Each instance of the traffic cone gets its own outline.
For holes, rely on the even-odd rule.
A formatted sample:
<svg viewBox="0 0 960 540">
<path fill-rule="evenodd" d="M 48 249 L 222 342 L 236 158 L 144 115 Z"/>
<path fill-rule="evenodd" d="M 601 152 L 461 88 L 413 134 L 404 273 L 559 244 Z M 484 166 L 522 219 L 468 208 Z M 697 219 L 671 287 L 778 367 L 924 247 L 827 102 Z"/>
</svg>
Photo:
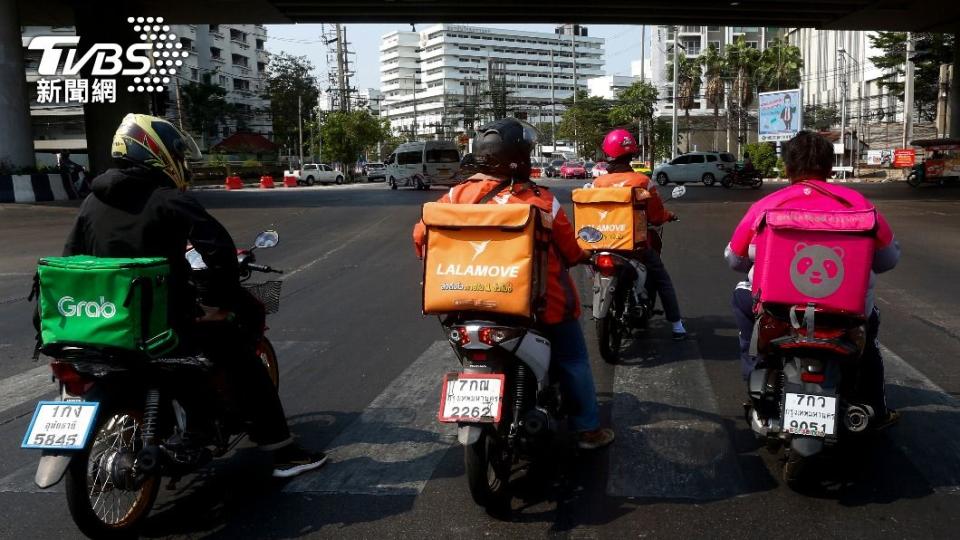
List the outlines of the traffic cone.
<svg viewBox="0 0 960 540">
<path fill-rule="evenodd" d="M 260 181 L 260 189 L 272 189 L 275 187 L 273 177 L 264 175 L 266 176 L 261 176 Z"/>
<path fill-rule="evenodd" d="M 297 180 L 296 176 L 290 175 L 285 175 L 283 182 L 284 187 L 288 187 L 289 188 L 293 187 L 297 187 Z"/>
<path fill-rule="evenodd" d="M 229 190 L 241 189 L 244 187 L 241 178 L 238 176 L 228 176 L 226 179 L 225 187 Z"/>
</svg>

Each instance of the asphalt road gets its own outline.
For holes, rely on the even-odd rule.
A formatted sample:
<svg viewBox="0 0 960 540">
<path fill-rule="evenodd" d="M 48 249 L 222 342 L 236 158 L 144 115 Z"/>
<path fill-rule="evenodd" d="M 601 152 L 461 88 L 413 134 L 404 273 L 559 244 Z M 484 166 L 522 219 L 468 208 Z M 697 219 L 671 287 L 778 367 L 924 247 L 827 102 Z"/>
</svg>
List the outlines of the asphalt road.
<svg viewBox="0 0 960 540">
<path fill-rule="evenodd" d="M 471 503 L 454 431 L 435 422 L 441 373 L 457 367 L 434 319 L 420 316 L 420 271 L 409 237 L 421 204 L 442 192 L 390 191 L 380 183 L 310 189 L 199 193 L 201 199 L 243 245 L 266 227 L 280 231 L 281 245 L 260 255 L 260 262 L 287 269 L 280 313 L 271 316 L 269 334 L 280 352 L 282 396 L 292 428 L 305 445 L 329 450 L 332 460 L 325 468 L 284 485 L 271 481 L 266 457 L 245 446 L 163 493 L 143 533 L 148 537 L 288 538 L 293 537 L 680 537 L 955 537 L 960 518 L 960 310 L 960 243 L 959 190 L 932 187 L 914 191 L 903 184 L 859 185 L 888 217 L 904 249 L 899 268 L 882 276 L 876 293 L 883 316 L 881 339 L 886 351 L 889 403 L 903 412 L 903 423 L 833 463 L 836 484 L 803 495 L 788 490 L 778 478 L 778 457 L 758 447 L 742 417 L 743 386 L 739 374 L 735 326 L 728 306 L 732 287 L 738 280 L 720 256 L 732 229 L 751 201 L 781 186 L 766 186 L 762 192 L 691 186 L 685 198 L 669 204 L 683 219 L 667 227 L 664 256 L 678 290 L 692 340 L 675 345 L 662 321 L 630 346 L 622 366 L 608 366 L 598 357 L 592 322 L 583 318 L 604 418 L 620 435 L 611 449 L 581 454 L 560 440 L 553 459 L 518 482 L 513 517 L 507 521 L 496 520 Z M 38 455 L 18 447 L 36 400 L 54 391 L 43 365 L 31 362 L 32 331 L 26 297 L 37 257 L 59 253 L 76 205 L 0 205 L 0 456 L 0 536 L 7 538 L 76 538 L 60 486 L 41 494 L 30 482 Z M 573 182 L 548 181 L 565 203 Z"/>
</svg>

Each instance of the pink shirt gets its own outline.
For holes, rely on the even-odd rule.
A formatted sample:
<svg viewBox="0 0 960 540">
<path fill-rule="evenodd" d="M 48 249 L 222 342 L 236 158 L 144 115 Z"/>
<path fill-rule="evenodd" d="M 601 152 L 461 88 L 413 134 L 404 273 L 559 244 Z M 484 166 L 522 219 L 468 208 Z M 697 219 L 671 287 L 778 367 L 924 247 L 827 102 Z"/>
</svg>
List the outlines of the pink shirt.
<svg viewBox="0 0 960 540">
<path fill-rule="evenodd" d="M 852 189 L 818 180 L 807 180 L 847 201 L 852 206 L 846 206 L 839 200 L 801 183 L 797 183 L 774 192 L 753 204 L 735 230 L 728 248 L 738 257 L 745 258 L 752 254 L 750 248 L 755 239 L 758 222 L 766 210 L 776 208 L 784 208 L 808 210 L 870 210 L 876 207 L 860 193 Z M 893 231 L 883 216 L 877 211 L 876 250 L 880 251 L 890 246 L 894 238 Z"/>
</svg>

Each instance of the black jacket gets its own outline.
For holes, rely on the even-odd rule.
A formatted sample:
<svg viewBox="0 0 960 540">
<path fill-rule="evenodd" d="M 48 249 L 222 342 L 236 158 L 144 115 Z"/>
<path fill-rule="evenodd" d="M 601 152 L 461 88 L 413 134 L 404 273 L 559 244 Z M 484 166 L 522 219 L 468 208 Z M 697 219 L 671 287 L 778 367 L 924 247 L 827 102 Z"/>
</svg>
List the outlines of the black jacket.
<svg viewBox="0 0 960 540">
<path fill-rule="evenodd" d="M 78 217 L 65 245 L 64 255 L 91 255 L 101 257 L 166 257 L 171 267 L 170 291 L 170 309 L 173 322 L 192 320 L 196 310 L 196 293 L 189 283 L 190 267 L 184 256 L 188 241 L 201 254 L 209 270 L 200 293 L 204 304 L 229 308 L 238 287 L 239 274 L 235 245 L 226 229 L 191 195 L 179 192 L 162 174 L 136 168 L 110 169 L 92 181 L 92 193 L 82 203 Z"/>
</svg>

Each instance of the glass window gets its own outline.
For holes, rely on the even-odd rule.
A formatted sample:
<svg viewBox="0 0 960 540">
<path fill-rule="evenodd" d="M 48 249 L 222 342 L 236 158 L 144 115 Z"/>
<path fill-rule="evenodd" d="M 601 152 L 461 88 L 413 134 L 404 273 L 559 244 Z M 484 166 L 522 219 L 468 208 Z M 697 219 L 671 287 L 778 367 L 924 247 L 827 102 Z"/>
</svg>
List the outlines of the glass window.
<svg viewBox="0 0 960 540">
<path fill-rule="evenodd" d="M 689 162 L 693 164 L 701 164 L 705 162 L 705 160 L 703 155 L 693 155 L 688 157 L 690 158 Z"/>
<path fill-rule="evenodd" d="M 707 162 L 716 162 L 717 160 L 717 156 L 713 155 L 707 155 L 706 158 Z"/>
<path fill-rule="evenodd" d="M 685 156 L 679 156 L 672 161 L 671 164 L 674 165 L 688 164 L 690 161 L 690 156 L 683 155 Z"/>
<path fill-rule="evenodd" d="M 388 165 L 394 163 L 396 158 L 396 154 L 392 153 L 391 153 L 385 161 L 384 163 Z"/>
<path fill-rule="evenodd" d="M 397 160 L 398 164 L 402 165 L 411 164 L 417 164 L 421 162 L 421 158 L 422 154 L 418 151 L 409 151 L 405 152 L 401 152 L 397 154 Z"/>
<path fill-rule="evenodd" d="M 720 159 L 725 162 L 730 163 L 732 163 L 736 161 L 736 159 L 734 155 L 730 153 L 721 153 L 720 155 Z"/>
<path fill-rule="evenodd" d="M 460 160 L 459 152 L 454 149 L 431 149 L 426 151 L 426 161 L 432 163 L 458 163 Z"/>
</svg>

